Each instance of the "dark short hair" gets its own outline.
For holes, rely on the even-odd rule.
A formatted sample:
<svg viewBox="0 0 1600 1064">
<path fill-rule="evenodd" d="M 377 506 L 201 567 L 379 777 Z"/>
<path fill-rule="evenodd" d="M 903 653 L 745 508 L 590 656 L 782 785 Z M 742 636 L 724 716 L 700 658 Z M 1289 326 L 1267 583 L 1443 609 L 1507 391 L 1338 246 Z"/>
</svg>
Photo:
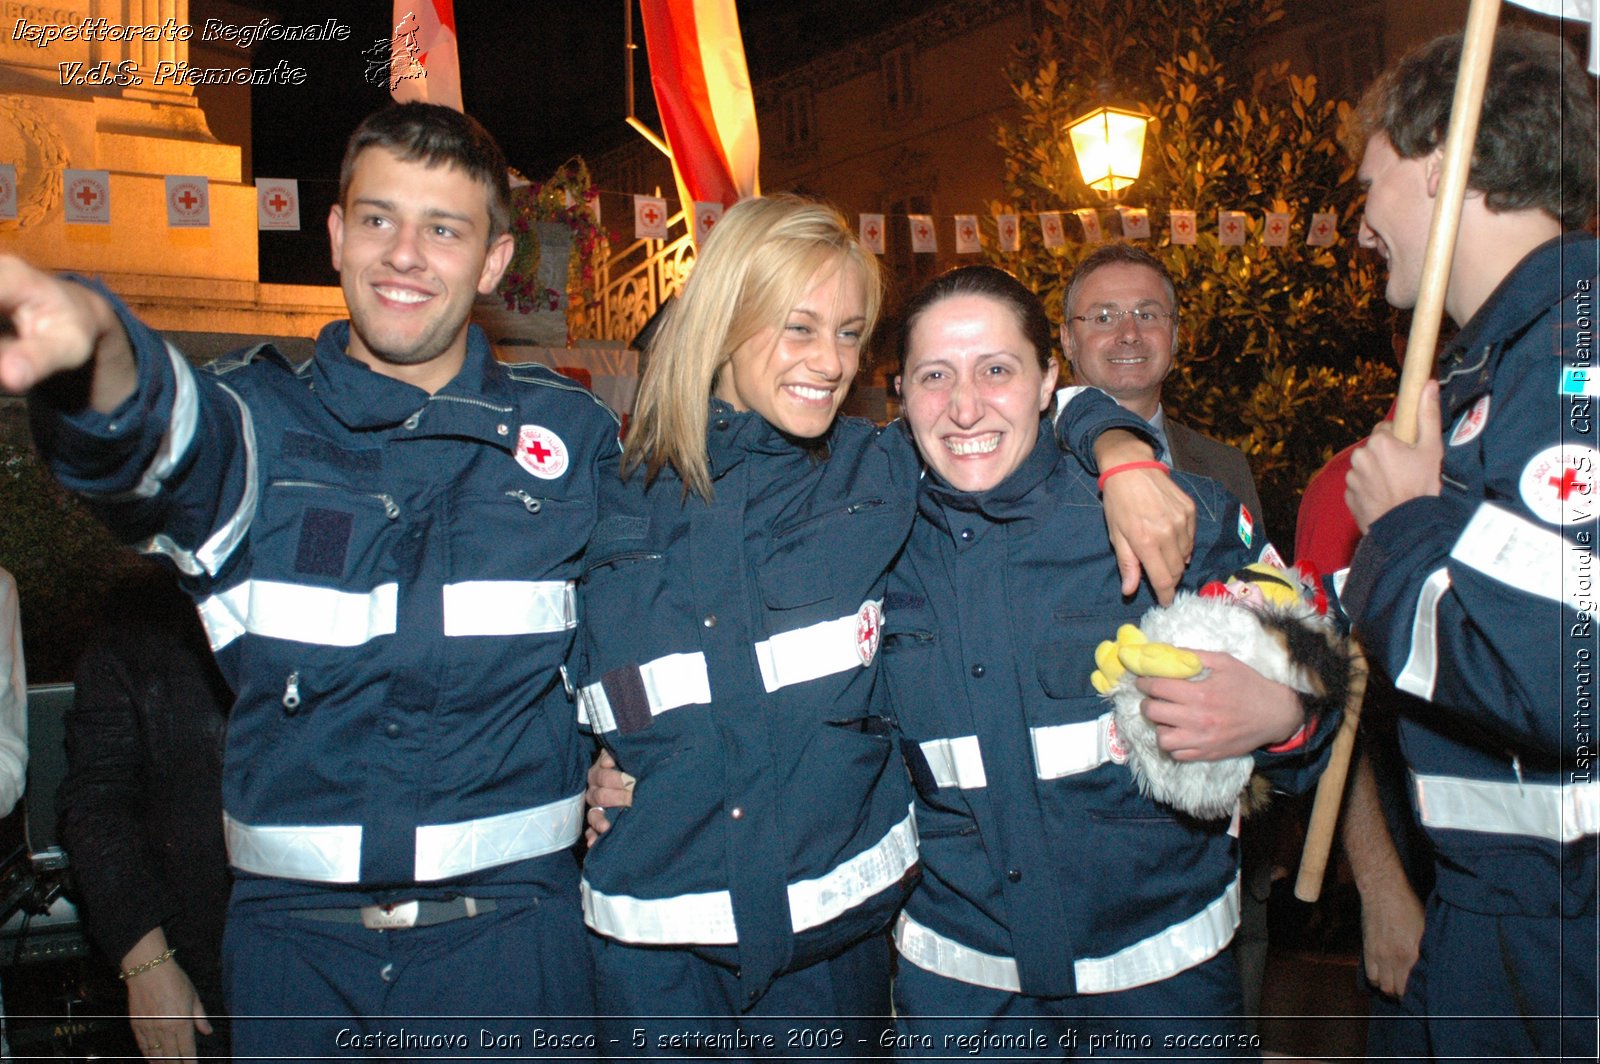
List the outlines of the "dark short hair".
<svg viewBox="0 0 1600 1064">
<path fill-rule="evenodd" d="M 1144 249 L 1130 243 L 1116 242 L 1103 245 L 1092 252 L 1079 263 L 1065 289 L 1063 299 L 1063 323 L 1070 317 L 1078 291 L 1091 274 L 1106 266 L 1119 264 L 1140 266 L 1154 271 L 1162 281 L 1167 293 L 1172 314 L 1176 317 L 1178 311 L 1175 286 L 1169 271 L 1162 261 Z"/>
<path fill-rule="evenodd" d="M 1558 36 L 1520 28 L 1502 28 L 1496 34 L 1468 186 L 1484 194 L 1486 207 L 1495 211 L 1541 208 L 1569 229 L 1582 228 L 1593 212 L 1596 189 L 1596 137 L 1593 101 L 1583 63 Z M 1371 135 L 1383 133 L 1401 158 L 1412 159 L 1427 155 L 1443 144 L 1448 126 L 1462 48 L 1461 33 L 1436 38 L 1406 56 L 1366 91 L 1344 135 L 1345 145 L 1352 157 L 1360 158 Z"/>
<path fill-rule="evenodd" d="M 911 333 L 918 319 L 935 305 L 949 298 L 969 295 L 986 297 L 1004 305 L 1011 310 L 1023 335 L 1034 347 L 1040 368 L 1046 368 L 1052 356 L 1054 340 L 1053 330 L 1043 304 L 1029 288 L 1007 271 L 990 265 L 971 265 L 950 270 L 928 283 L 907 302 L 901 313 L 898 341 L 898 352 L 901 369 L 905 365 Z"/>
<path fill-rule="evenodd" d="M 356 159 L 367 148 L 380 147 L 390 151 L 406 162 L 422 162 L 426 167 L 446 166 L 456 168 L 485 185 L 489 192 L 490 241 L 510 229 L 510 194 L 507 162 L 496 141 L 476 120 L 454 109 L 438 105 L 414 102 L 391 105 L 368 116 L 350 136 L 340 169 L 339 204 L 345 205 Z"/>
</svg>

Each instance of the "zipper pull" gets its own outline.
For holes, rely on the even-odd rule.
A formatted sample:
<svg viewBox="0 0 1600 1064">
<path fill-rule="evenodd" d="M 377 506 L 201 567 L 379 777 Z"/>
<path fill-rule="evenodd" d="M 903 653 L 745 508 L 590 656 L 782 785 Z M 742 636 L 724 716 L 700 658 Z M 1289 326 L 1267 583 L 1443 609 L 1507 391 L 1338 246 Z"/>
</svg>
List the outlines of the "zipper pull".
<svg viewBox="0 0 1600 1064">
<path fill-rule="evenodd" d="M 383 506 L 386 518 L 392 521 L 398 519 L 401 512 L 399 506 L 391 495 L 385 494 L 379 494 L 378 498 Z"/>
<path fill-rule="evenodd" d="M 285 690 L 282 700 L 282 705 L 292 715 L 298 710 L 302 701 L 299 689 L 299 671 L 295 670 L 288 675 Z"/>
<path fill-rule="evenodd" d="M 1522 768 L 1520 762 L 1520 756 L 1516 754 L 1512 754 L 1512 766 L 1519 788 L 1523 786 L 1523 779 Z"/>
<path fill-rule="evenodd" d="M 506 496 L 515 498 L 520 500 L 528 513 L 532 514 L 539 514 L 542 508 L 542 501 L 533 497 L 521 489 L 504 492 Z"/>
</svg>

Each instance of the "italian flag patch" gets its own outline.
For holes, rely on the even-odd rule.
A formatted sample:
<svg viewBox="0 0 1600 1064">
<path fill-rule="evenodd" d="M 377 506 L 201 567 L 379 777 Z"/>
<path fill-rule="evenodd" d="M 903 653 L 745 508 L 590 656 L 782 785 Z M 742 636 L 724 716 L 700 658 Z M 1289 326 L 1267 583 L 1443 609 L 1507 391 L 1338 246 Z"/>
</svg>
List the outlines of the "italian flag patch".
<svg viewBox="0 0 1600 1064">
<path fill-rule="evenodd" d="M 1247 507 L 1241 504 L 1238 526 L 1238 535 L 1244 545 L 1249 549 L 1253 540 L 1253 520 Z"/>
</svg>

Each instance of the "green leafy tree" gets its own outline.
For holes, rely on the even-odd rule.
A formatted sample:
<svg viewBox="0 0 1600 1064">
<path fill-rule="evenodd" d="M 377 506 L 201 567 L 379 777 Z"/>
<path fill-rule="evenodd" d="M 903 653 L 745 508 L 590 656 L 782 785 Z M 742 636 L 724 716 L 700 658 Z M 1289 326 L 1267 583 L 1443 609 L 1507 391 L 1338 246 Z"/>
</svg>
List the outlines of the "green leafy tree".
<svg viewBox="0 0 1600 1064">
<path fill-rule="evenodd" d="M 1010 74 L 1022 117 L 996 134 L 1006 160 L 1005 197 L 993 210 L 1028 213 L 1099 204 L 1102 198 L 1082 182 L 1065 130 L 1068 122 L 1101 103 L 1108 88 L 1151 113 L 1143 172 L 1122 203 L 1150 208 L 1153 253 L 1165 260 L 1178 287 L 1181 321 L 1177 366 L 1165 385 L 1163 402 L 1186 422 L 1247 452 L 1256 476 L 1270 529 L 1281 547 L 1291 545 L 1295 511 L 1304 482 L 1338 448 L 1364 435 L 1385 410 L 1393 391 L 1392 322 L 1373 264 L 1355 245 L 1361 193 L 1336 137 L 1351 104 L 1321 97 L 1314 77 L 1295 75 L 1284 63 L 1251 71 L 1247 51 L 1283 14 L 1282 0 L 1146 0 L 1133 19 L 1116 0 L 1043 0 L 1046 23 L 1020 50 Z M 1059 316 L 1065 283 L 1073 268 L 1094 246 L 1080 241 L 1052 251 L 1025 225 L 1022 251 L 1002 258 Z M 1221 246 L 1215 230 L 1217 209 L 1248 211 L 1251 231 L 1244 246 Z M 1304 233 L 1313 212 L 1335 212 L 1341 236 L 1332 248 L 1308 247 Z M 1195 210 L 1199 232 L 1194 245 L 1171 244 L 1165 221 L 1172 209 Z M 1265 247 L 1260 232 L 1266 211 L 1288 212 L 1294 220 L 1287 247 Z"/>
</svg>

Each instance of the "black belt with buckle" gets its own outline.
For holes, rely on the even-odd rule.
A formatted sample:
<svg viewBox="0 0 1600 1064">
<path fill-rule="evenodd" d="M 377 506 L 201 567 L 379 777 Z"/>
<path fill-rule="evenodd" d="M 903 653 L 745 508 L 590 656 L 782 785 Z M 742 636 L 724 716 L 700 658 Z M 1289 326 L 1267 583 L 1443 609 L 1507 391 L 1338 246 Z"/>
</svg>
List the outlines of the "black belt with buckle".
<svg viewBox="0 0 1600 1064">
<path fill-rule="evenodd" d="M 302 918 L 334 923 L 357 923 L 371 930 L 390 930 L 429 926 L 446 923 L 495 911 L 497 905 L 494 899 L 477 899 L 469 897 L 456 897 L 443 900 L 416 900 L 356 907 L 298 910 L 293 914 Z"/>
</svg>

